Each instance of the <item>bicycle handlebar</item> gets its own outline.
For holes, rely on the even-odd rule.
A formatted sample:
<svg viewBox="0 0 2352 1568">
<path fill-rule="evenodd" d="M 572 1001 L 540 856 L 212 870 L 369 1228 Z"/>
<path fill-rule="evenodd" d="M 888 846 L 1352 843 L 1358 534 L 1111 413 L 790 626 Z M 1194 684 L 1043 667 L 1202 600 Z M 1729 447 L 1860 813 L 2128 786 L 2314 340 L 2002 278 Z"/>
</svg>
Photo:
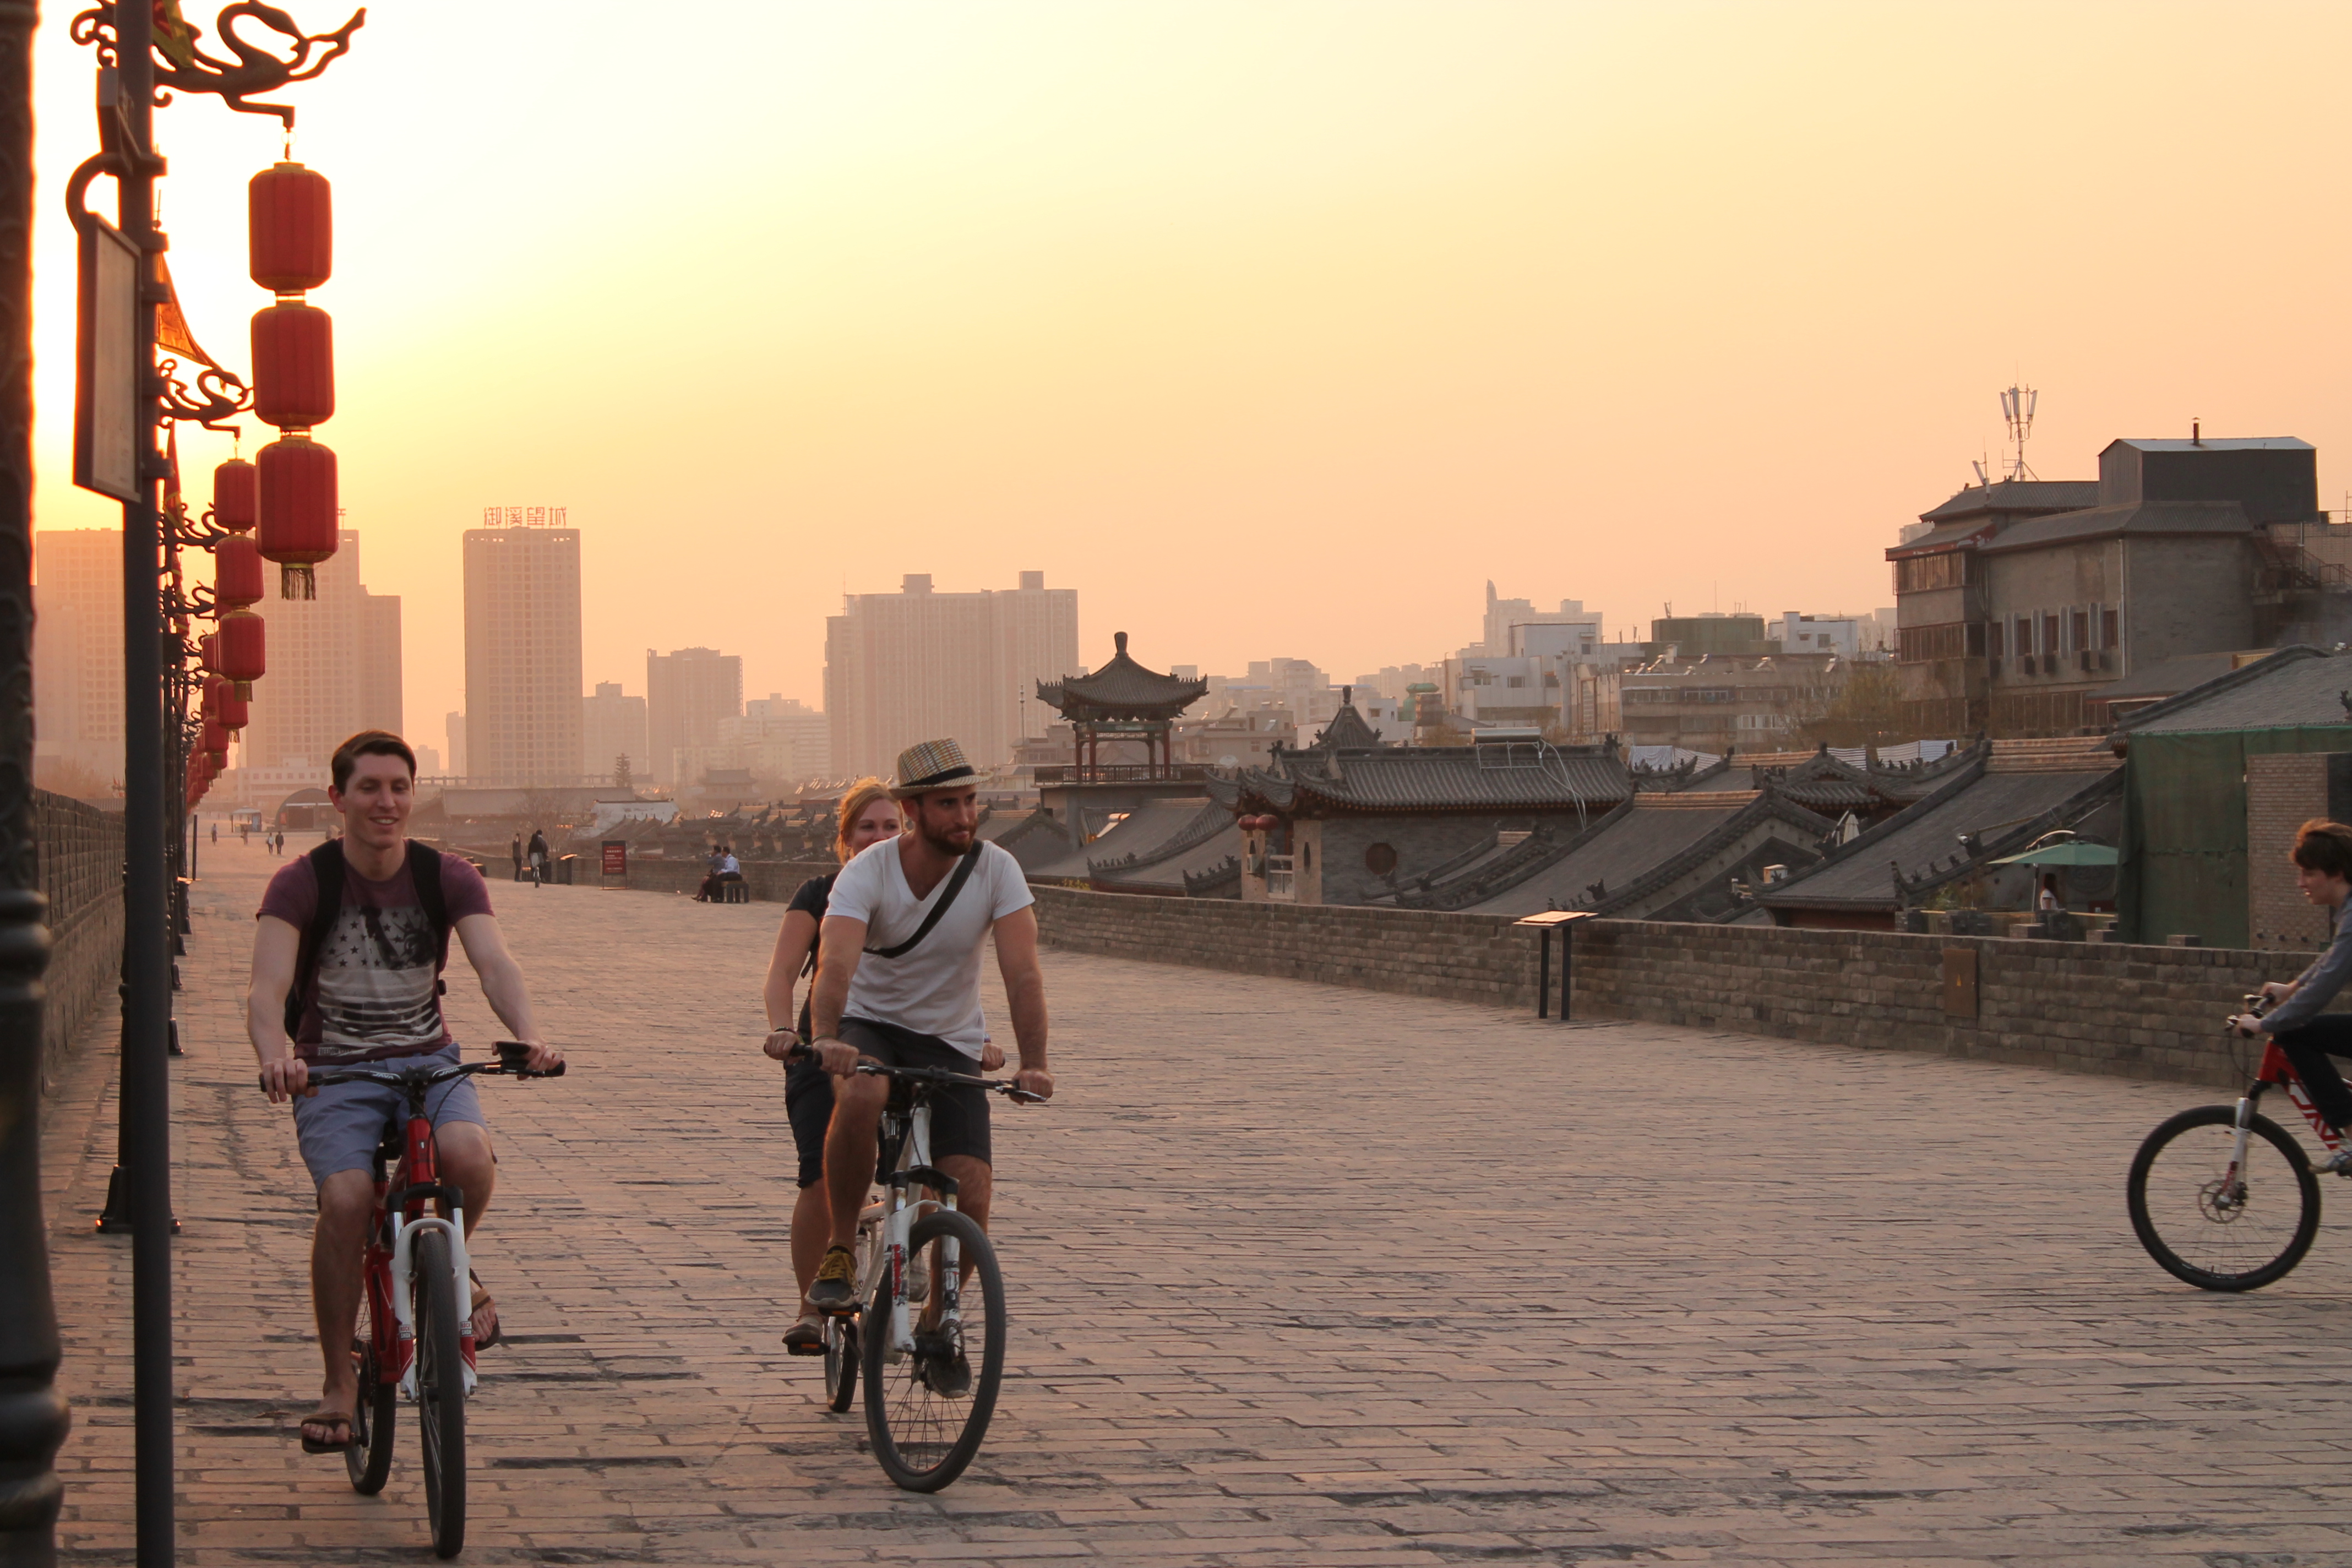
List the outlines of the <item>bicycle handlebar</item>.
<svg viewBox="0 0 2352 1568">
<path fill-rule="evenodd" d="M 894 1067 L 862 1058 L 853 1070 L 858 1074 L 897 1079 L 912 1082 L 974 1086 L 1003 1095 L 1016 1104 L 1047 1104 L 1047 1098 L 1019 1087 L 1014 1081 L 958 1073 L 943 1068 Z M 786 1062 L 814 1059 L 814 1053 L 809 1042 L 800 1041 L 782 1058 Z"/>
<path fill-rule="evenodd" d="M 306 1087 L 318 1088 L 359 1081 L 373 1082 L 398 1089 L 426 1088 L 464 1076 L 510 1076 L 521 1079 L 543 1079 L 563 1077 L 568 1063 L 558 1063 L 552 1069 L 536 1070 L 520 1066 L 520 1057 L 503 1048 L 498 1060 L 466 1063 L 429 1069 L 392 1069 L 356 1068 L 332 1068 L 312 1071 L 307 1077 Z M 266 1074 L 257 1075 L 257 1082 L 266 1093 L 269 1088 Z M 516 1042 L 498 1042 L 500 1047 L 514 1046 Z"/>
</svg>

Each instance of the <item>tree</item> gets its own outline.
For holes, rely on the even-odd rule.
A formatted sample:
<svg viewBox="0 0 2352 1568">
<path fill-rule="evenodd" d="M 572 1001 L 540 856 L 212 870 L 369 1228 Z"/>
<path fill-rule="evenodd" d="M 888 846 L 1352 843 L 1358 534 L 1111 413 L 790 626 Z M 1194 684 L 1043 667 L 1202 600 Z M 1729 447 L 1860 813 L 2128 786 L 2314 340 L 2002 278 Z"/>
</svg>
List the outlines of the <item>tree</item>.
<svg viewBox="0 0 2352 1568">
<path fill-rule="evenodd" d="M 1888 744 L 1920 738 L 1910 733 L 1897 671 L 1892 660 L 1846 661 L 1846 680 L 1841 692 L 1821 713 L 1802 726 L 1799 732 L 1808 743 L 1849 747 Z"/>
<path fill-rule="evenodd" d="M 613 775 L 613 783 L 615 788 L 634 792 L 633 773 L 629 757 L 625 752 L 616 755 Z"/>
</svg>

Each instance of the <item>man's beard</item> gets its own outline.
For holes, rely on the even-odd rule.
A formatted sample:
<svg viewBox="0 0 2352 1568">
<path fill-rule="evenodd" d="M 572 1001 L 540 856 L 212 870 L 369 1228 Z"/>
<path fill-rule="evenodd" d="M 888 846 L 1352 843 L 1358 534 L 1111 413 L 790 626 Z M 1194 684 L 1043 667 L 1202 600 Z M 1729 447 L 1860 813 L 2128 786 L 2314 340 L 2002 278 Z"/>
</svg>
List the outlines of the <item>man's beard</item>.
<svg viewBox="0 0 2352 1568">
<path fill-rule="evenodd" d="M 919 816 L 917 819 L 917 831 L 926 843 L 943 855 L 951 857 L 961 855 L 969 848 L 970 835 L 966 834 L 961 842 L 952 836 L 957 830 L 953 828 L 943 830 L 934 829 L 927 816 Z"/>
</svg>

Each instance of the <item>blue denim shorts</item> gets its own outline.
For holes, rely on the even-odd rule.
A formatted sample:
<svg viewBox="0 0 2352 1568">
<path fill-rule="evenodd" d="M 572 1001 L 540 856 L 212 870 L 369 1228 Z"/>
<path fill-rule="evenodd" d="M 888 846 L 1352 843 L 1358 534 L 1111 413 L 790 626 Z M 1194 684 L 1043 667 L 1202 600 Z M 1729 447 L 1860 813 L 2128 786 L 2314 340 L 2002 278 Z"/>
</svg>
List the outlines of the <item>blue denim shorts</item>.
<svg viewBox="0 0 2352 1568">
<path fill-rule="evenodd" d="M 325 1086 L 310 1097 L 296 1097 L 291 1103 L 300 1152 L 316 1185 L 340 1171 L 368 1170 L 387 1129 L 404 1125 L 406 1108 L 404 1094 L 392 1087 L 366 1081 Z M 471 1078 L 458 1078 L 435 1086 L 427 1094 L 426 1111 L 436 1129 L 456 1121 L 487 1126 Z M 362 1065 L 387 1069 L 457 1065 L 462 1057 L 454 1043 L 439 1051 Z"/>
</svg>

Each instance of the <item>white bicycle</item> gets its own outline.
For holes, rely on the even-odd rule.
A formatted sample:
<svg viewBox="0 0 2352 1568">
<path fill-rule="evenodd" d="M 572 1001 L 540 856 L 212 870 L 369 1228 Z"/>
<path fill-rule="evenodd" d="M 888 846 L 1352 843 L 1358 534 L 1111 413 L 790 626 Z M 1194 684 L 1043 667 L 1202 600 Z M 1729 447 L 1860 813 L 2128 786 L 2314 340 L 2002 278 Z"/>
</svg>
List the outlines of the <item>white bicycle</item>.
<svg viewBox="0 0 2352 1568">
<path fill-rule="evenodd" d="M 1002 1375 L 1005 1337 L 1003 1288 L 996 1256 L 980 1225 L 957 1209 L 957 1184 L 931 1163 L 931 1099 L 945 1086 L 978 1086 L 1023 1104 L 1044 1103 L 1043 1098 L 1005 1081 L 925 1068 L 896 1068 L 862 1060 L 856 1071 L 891 1079 L 891 1094 L 881 1118 L 877 1181 L 884 1190 L 861 1215 L 856 1245 L 856 1310 L 824 1318 L 822 1342 L 828 1409 L 846 1412 L 863 1378 L 866 1427 L 875 1457 L 890 1480 L 906 1490 L 940 1490 L 958 1478 L 975 1457 L 992 1416 Z"/>
</svg>

